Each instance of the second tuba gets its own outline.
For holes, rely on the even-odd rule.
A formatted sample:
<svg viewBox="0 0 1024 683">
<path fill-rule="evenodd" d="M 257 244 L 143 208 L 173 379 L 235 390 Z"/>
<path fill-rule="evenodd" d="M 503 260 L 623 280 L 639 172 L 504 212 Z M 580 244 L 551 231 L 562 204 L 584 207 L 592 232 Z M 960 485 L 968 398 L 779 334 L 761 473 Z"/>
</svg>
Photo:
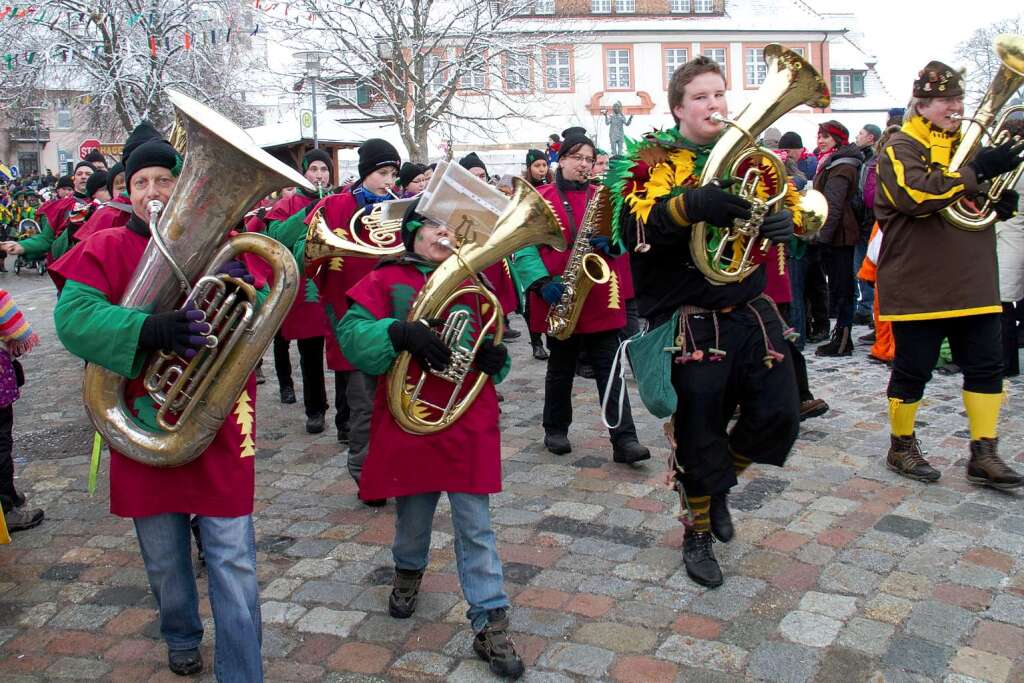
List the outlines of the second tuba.
<svg viewBox="0 0 1024 683">
<path fill-rule="evenodd" d="M 410 373 L 411 353 L 401 352 L 386 375 L 388 408 L 402 429 L 413 434 L 429 434 L 443 430 L 460 418 L 476 399 L 489 378 L 481 372 L 464 397 L 460 395 L 478 349 L 487 334 L 494 334 L 494 343 L 500 343 L 503 332 L 503 313 L 496 297 L 479 282 L 478 273 L 527 246 L 544 244 L 562 252 L 567 246 L 559 221 L 545 200 L 522 178 L 512 178 L 513 191 L 507 207 L 487 237 L 470 229 L 461 236 L 454 254 L 436 268 L 413 302 L 407 321 L 445 319 L 442 338 L 452 351 L 450 367 L 437 372 L 423 368 L 417 378 Z M 447 310 L 464 295 L 480 295 L 490 304 L 488 317 L 470 346 L 462 342 L 467 321 L 464 310 Z M 426 401 L 422 393 L 428 375 L 450 382 L 449 398 L 441 402 Z"/>
<path fill-rule="evenodd" d="M 732 121 L 713 113 L 712 117 L 728 125 L 710 152 L 699 181 L 700 187 L 732 179 L 737 180 L 735 192 L 752 203 L 752 218 L 746 222 L 738 221 L 733 226 L 711 226 L 703 222 L 694 224 L 691 229 L 690 246 L 692 260 L 707 280 L 714 284 L 739 283 L 757 268 L 752 258 L 757 247 L 761 221 L 770 213 L 781 209 L 787 192 L 788 175 L 782 161 L 770 150 L 757 144 L 758 136 L 784 114 L 803 103 L 818 108 L 828 107 L 830 100 L 827 85 L 812 65 L 796 53 L 777 44 L 769 44 L 764 49 L 766 74 L 761 86 L 746 107 Z M 804 204 L 815 213 L 814 221 L 819 225 L 824 221 L 820 194 L 811 189 L 804 198 Z"/>
<path fill-rule="evenodd" d="M 152 313 L 183 307 L 182 300 L 204 312 L 213 329 L 210 345 L 188 361 L 170 353 L 156 352 L 142 371 L 146 390 L 157 406 L 158 432 L 138 423 L 125 400 L 126 379 L 93 363 L 86 364 L 83 387 L 84 403 L 93 424 L 111 448 L 142 464 L 161 468 L 186 464 L 202 454 L 233 410 L 247 380 L 282 323 L 299 289 L 298 269 L 292 254 L 278 242 L 262 234 L 244 233 L 224 242 L 224 237 L 254 203 L 275 189 L 292 185 L 312 189 L 306 179 L 255 145 L 247 134 L 218 113 L 179 92 L 168 90 L 188 153 L 165 210 L 156 202 L 150 219 L 152 237 L 119 305 Z M 257 308 L 253 287 L 217 272 L 221 265 L 243 253 L 252 253 L 272 266 L 273 276 L 269 295 Z"/>
</svg>

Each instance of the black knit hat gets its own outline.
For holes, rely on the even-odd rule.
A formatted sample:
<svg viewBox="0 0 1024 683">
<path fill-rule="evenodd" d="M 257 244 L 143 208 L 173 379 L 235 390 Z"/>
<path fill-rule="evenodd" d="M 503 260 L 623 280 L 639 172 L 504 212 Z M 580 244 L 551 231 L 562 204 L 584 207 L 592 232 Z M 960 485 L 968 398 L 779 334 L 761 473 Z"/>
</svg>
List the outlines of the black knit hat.
<svg viewBox="0 0 1024 683">
<path fill-rule="evenodd" d="M 583 145 L 588 145 L 596 151 L 596 145 L 586 135 L 575 132 L 573 135 L 565 136 L 562 141 L 558 154 L 559 161 L 564 157 L 575 152 Z"/>
<path fill-rule="evenodd" d="M 121 162 L 118 162 L 112 166 L 107 173 L 107 182 L 106 186 L 111 198 L 116 198 L 115 196 L 113 187 L 116 176 L 125 172 L 125 168 Z"/>
<path fill-rule="evenodd" d="M 62 175 L 58 180 L 56 184 L 56 189 L 66 188 L 73 189 L 74 185 L 71 177 L 67 175 Z"/>
<path fill-rule="evenodd" d="M 83 167 L 87 167 L 95 172 L 95 167 L 87 161 L 82 160 L 75 165 L 73 173 L 78 171 L 77 170 Z"/>
<path fill-rule="evenodd" d="M 912 95 L 916 98 L 955 97 L 964 95 L 962 73 L 939 61 L 932 60 L 919 73 L 914 82 Z"/>
<path fill-rule="evenodd" d="M 780 138 L 778 143 L 779 149 L 799 149 L 804 147 L 801 136 L 795 132 L 790 131 L 783 134 Z"/>
<path fill-rule="evenodd" d="M 482 168 L 486 177 L 489 175 L 485 164 L 474 151 L 459 159 L 459 165 L 468 170 L 475 168 Z"/>
<path fill-rule="evenodd" d="M 128 137 L 124 145 L 122 153 L 122 163 L 126 162 L 133 150 L 148 141 L 161 138 L 162 137 L 155 127 L 149 121 L 143 120 L 135 128 Z"/>
<path fill-rule="evenodd" d="M 562 131 L 562 136 L 563 140 L 573 137 L 587 137 L 587 132 L 585 128 L 581 126 L 572 126 Z"/>
<path fill-rule="evenodd" d="M 399 179 L 398 183 L 401 187 L 405 188 L 419 176 L 426 172 L 427 168 L 425 165 L 413 162 L 405 162 L 402 166 L 399 175 Z"/>
<path fill-rule="evenodd" d="M 334 165 L 330 154 L 319 148 L 308 150 L 308 152 L 303 157 L 301 170 L 303 173 L 308 170 L 312 162 L 317 161 L 322 161 L 328 168 L 333 178 L 334 171 Z"/>
<path fill-rule="evenodd" d="M 106 187 L 108 183 L 108 172 L 100 170 L 92 174 L 89 178 L 86 185 L 86 195 L 91 198 L 97 191 Z"/>
<path fill-rule="evenodd" d="M 532 165 L 535 161 L 540 160 L 547 160 L 547 156 L 543 151 L 536 149 L 529 149 L 526 155 L 526 166 L 528 167 Z"/>
<path fill-rule="evenodd" d="M 404 214 L 401 226 L 403 243 L 407 252 L 414 253 L 414 247 L 415 233 L 427 220 L 424 216 L 418 213 L 417 210 L 420 199 L 416 198 L 407 208 Z"/>
<path fill-rule="evenodd" d="M 126 185 L 130 187 L 132 176 L 141 169 L 151 167 L 163 167 L 171 170 L 172 174 L 176 177 L 180 171 L 182 160 L 172 145 L 167 140 L 151 140 L 142 144 L 133 150 L 126 163 Z"/>
<path fill-rule="evenodd" d="M 359 162 L 358 169 L 360 180 L 362 180 L 375 171 L 386 166 L 393 166 L 397 171 L 401 166 L 400 156 L 395 147 L 388 142 L 382 139 L 373 138 L 365 141 L 358 149 Z"/>
</svg>

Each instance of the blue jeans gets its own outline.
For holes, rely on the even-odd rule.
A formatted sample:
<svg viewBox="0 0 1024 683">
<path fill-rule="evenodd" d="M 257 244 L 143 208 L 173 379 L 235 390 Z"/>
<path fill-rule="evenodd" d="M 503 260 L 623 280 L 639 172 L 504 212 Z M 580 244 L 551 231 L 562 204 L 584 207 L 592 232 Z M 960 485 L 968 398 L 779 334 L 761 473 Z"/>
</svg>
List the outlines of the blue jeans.
<svg viewBox="0 0 1024 683">
<path fill-rule="evenodd" d="M 208 574 L 209 594 L 215 625 L 214 669 L 217 681 L 224 683 L 260 683 L 263 679 L 261 652 L 262 633 L 258 583 L 255 568 L 256 556 L 254 530 L 251 515 L 240 517 L 198 517 Z M 203 628 L 198 609 L 198 594 L 192 561 L 189 514 L 168 513 L 158 515 L 133 518 L 148 578 L 159 609 L 162 635 L 171 651 L 199 648 L 203 636 Z"/>
<path fill-rule="evenodd" d="M 872 317 L 874 296 L 874 289 L 871 283 L 860 279 L 857 275 L 867 252 L 867 243 L 863 243 L 858 242 L 854 249 L 853 271 L 857 290 L 856 311 Z"/>
<path fill-rule="evenodd" d="M 496 537 L 491 527 L 488 494 L 448 493 L 454 532 L 454 546 L 460 582 L 466 600 L 470 607 L 466 614 L 474 630 L 479 632 L 487 625 L 487 611 L 510 606 L 503 586 L 502 566 L 496 550 Z M 397 498 L 396 534 L 392 549 L 396 568 L 419 572 L 427 566 L 432 521 L 440 493 L 434 492 Z"/>
</svg>

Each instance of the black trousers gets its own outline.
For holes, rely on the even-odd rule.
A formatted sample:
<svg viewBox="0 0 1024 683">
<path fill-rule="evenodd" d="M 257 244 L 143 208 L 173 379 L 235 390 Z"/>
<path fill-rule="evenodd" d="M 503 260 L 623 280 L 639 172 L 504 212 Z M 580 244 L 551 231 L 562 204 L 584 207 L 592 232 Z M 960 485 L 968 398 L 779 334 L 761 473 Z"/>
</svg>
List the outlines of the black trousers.
<svg viewBox="0 0 1024 683">
<path fill-rule="evenodd" d="M 792 342 L 787 340 L 788 355 L 793 361 L 793 366 L 796 378 L 798 393 L 799 398 L 801 402 L 814 399 L 814 395 L 809 388 L 809 382 L 806 365 L 806 361 L 800 349 Z M 777 306 L 784 320 L 790 320 L 790 303 L 778 303 Z"/>
<path fill-rule="evenodd" d="M 855 280 L 853 272 L 853 266 L 854 246 L 842 246 L 840 247 L 830 247 L 823 256 L 823 261 L 828 278 L 828 294 L 831 299 L 830 307 L 834 308 L 838 327 L 848 327 L 852 325 L 854 310 L 856 304 L 855 291 Z"/>
<path fill-rule="evenodd" d="M 829 288 L 823 266 L 822 249 L 815 245 L 809 245 L 804 258 L 807 260 L 804 283 L 806 334 L 823 330 L 827 332 L 829 328 Z"/>
<path fill-rule="evenodd" d="M 751 303 L 764 323 L 764 334 L 756 315 L 747 307 L 717 315 L 719 330 L 717 347 L 727 353 L 722 360 L 676 363 L 672 367 L 672 383 L 679 398 L 674 427 L 676 450 L 677 476 L 688 496 L 714 495 L 726 491 L 737 483 L 733 467 L 733 452 L 761 464 L 783 465 L 799 432 L 799 404 L 796 379 L 790 348 L 782 335 L 782 324 L 767 302 L 758 300 Z M 710 314 L 689 316 L 692 343 L 707 356 L 709 347 L 715 347 L 714 317 Z M 786 355 L 770 369 L 765 364 L 765 332 L 774 349 Z M 730 433 L 728 425 L 738 405 L 740 416 Z"/>
<path fill-rule="evenodd" d="M 307 417 L 324 414 L 329 406 L 327 402 L 324 367 L 324 336 L 297 340 L 303 387 L 303 401 Z M 292 372 L 289 353 L 290 341 L 277 334 L 274 339 L 274 358 L 275 370 L 281 387 L 293 387 Z"/>
<path fill-rule="evenodd" d="M 13 404 L 0 409 L 0 502 L 3 512 L 7 512 L 12 509 L 17 496 L 14 484 L 14 466 L 12 454 L 13 448 Z"/>
<path fill-rule="evenodd" d="M 335 417 L 335 426 L 339 431 L 343 431 L 348 428 L 351 414 L 348 390 L 351 378 L 355 371 L 334 371 L 335 383 L 335 403 L 337 410 Z"/>
<path fill-rule="evenodd" d="M 1017 313 L 1013 302 L 1002 302 L 1003 310 L 1001 318 L 1004 373 L 1006 377 L 1016 376 L 1020 374 L 1019 352 L 1017 332 Z"/>
<path fill-rule="evenodd" d="M 895 346 L 893 366 L 887 392 L 888 398 L 897 398 L 909 403 L 920 400 L 938 359 L 943 339 L 948 337 L 953 360 L 961 369 L 963 377 L 963 390 L 979 393 L 1000 393 L 1002 389 L 1003 365 L 1002 335 L 1000 313 L 917 321 L 896 321 L 892 324 Z"/>
<path fill-rule="evenodd" d="M 547 363 L 543 417 L 543 425 L 546 433 L 567 434 L 572 420 L 572 391 L 578 355 L 586 352 L 587 360 L 595 372 L 599 397 L 602 401 L 606 391 L 612 392 L 609 402 L 607 420 L 614 424 L 618 417 L 617 400 L 620 382 L 618 378 L 608 387 L 612 362 L 619 345 L 619 329 L 587 334 L 574 334 L 564 341 L 548 336 L 547 341 L 550 356 Z M 613 445 L 623 439 L 636 439 L 636 430 L 632 418 L 627 393 L 622 408 L 622 419 L 617 428 L 609 431 Z"/>
</svg>

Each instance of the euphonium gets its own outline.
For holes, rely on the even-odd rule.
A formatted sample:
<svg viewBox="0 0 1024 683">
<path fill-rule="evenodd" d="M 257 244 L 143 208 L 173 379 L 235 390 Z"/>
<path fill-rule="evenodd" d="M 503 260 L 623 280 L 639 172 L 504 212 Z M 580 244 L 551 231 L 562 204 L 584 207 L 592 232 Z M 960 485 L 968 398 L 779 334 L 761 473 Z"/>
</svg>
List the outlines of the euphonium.
<svg viewBox="0 0 1024 683">
<path fill-rule="evenodd" d="M 797 54 L 777 44 L 770 44 L 763 48 L 767 71 L 761 87 L 734 121 L 713 113 L 712 118 L 728 125 L 711 151 L 700 178 L 700 186 L 732 179 L 737 180 L 735 192 L 752 204 L 752 219 L 729 226 L 709 226 L 701 221 L 691 227 L 690 248 L 693 261 L 705 277 L 715 285 L 741 281 L 758 267 L 752 261 L 761 223 L 768 214 L 780 210 L 786 195 L 788 177 L 783 162 L 770 150 L 756 144 L 757 137 L 781 116 L 803 103 L 818 108 L 828 107 L 830 100 L 827 86 L 813 66 Z M 811 189 L 805 198 L 807 207 L 815 206 L 817 214 L 827 204 L 815 196 L 819 194 Z M 817 219 L 823 223 L 824 216 L 818 214 Z"/>
<path fill-rule="evenodd" d="M 957 172 L 976 152 L 984 136 L 989 136 L 991 145 L 998 145 L 1007 141 L 1010 136 L 1004 125 L 1014 112 L 1024 112 L 1024 105 L 1015 105 L 1004 109 L 993 127 L 992 122 L 1008 100 L 1024 85 L 1024 36 L 1004 34 L 996 37 L 993 47 L 1002 63 L 972 118 L 961 117 L 967 124 L 962 133 L 961 140 L 950 161 L 948 172 Z M 942 210 L 942 215 L 954 226 L 964 230 L 977 231 L 988 228 L 998 220 L 993 206 L 1005 189 L 1012 189 L 1024 170 L 1024 159 L 1015 170 L 992 179 L 987 192 L 976 198 L 964 197 Z M 991 125 L 993 133 L 988 132 Z"/>
<path fill-rule="evenodd" d="M 563 341 L 573 334 L 589 292 L 595 284 L 603 284 L 610 279 L 610 269 L 604 259 L 594 253 L 590 241 L 597 233 L 602 221 L 607 222 L 610 207 L 607 187 L 599 185 L 587 205 L 577 233 L 569 259 L 560 279 L 565 288 L 559 301 L 552 305 L 547 316 L 547 334 Z"/>
<path fill-rule="evenodd" d="M 298 270 L 292 255 L 279 243 L 263 234 L 243 233 L 220 247 L 226 233 L 259 198 L 282 186 L 312 187 L 303 177 L 254 145 L 247 134 L 222 116 L 188 96 L 168 90 L 189 149 L 180 175 L 164 211 L 151 218 L 151 239 L 119 305 L 152 313 L 169 310 L 190 303 L 204 312 L 213 329 L 210 345 L 187 362 L 172 354 L 158 352 L 143 372 L 145 387 L 158 406 L 158 422 L 164 431 L 151 431 L 137 423 L 126 404 L 124 378 L 97 365 L 86 364 L 83 392 L 85 406 L 97 430 L 114 450 L 149 466 L 168 467 L 186 464 L 203 453 L 233 409 L 245 383 L 283 321 L 298 291 Z M 269 297 L 256 309 L 254 290 L 244 282 L 216 273 L 223 264 L 248 251 L 273 266 L 273 278 Z"/>
<path fill-rule="evenodd" d="M 411 354 L 401 352 L 387 373 L 387 398 L 389 408 L 396 421 L 405 431 L 416 434 L 434 433 L 444 429 L 460 418 L 473 403 L 489 378 L 481 372 L 464 396 L 460 395 L 476 354 L 486 335 L 493 334 L 494 343 L 500 343 L 504 330 L 504 314 L 496 297 L 480 283 L 477 276 L 482 270 L 527 246 L 545 244 L 560 251 L 565 249 L 566 243 L 559 223 L 548 204 L 525 180 L 514 178 L 512 195 L 507 208 L 498 219 L 492 232 L 486 238 L 471 230 L 462 235 L 455 253 L 437 267 L 415 299 L 407 317 L 409 321 L 445 319 L 442 337 L 453 353 L 447 369 L 437 372 L 423 368 L 418 378 L 410 375 Z M 468 321 L 464 310 L 446 310 L 465 295 L 480 295 L 489 305 L 487 318 L 471 344 L 463 344 L 463 332 Z M 422 393 L 428 375 L 442 378 L 452 384 L 449 399 L 442 405 L 424 400 Z"/>
</svg>

